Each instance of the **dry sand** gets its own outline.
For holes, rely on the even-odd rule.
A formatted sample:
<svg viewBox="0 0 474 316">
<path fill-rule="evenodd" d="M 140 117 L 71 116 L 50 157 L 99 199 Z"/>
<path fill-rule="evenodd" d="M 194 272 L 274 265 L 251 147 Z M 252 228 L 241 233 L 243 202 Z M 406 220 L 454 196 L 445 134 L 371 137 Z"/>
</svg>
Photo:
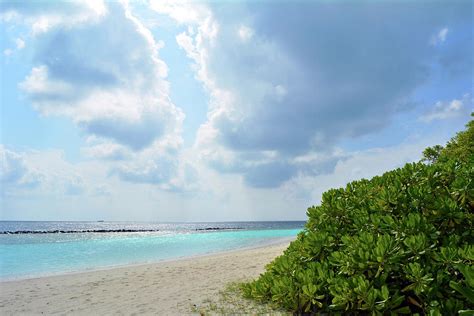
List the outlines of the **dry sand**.
<svg viewBox="0 0 474 316">
<path fill-rule="evenodd" d="M 289 245 L 289 239 L 277 244 L 253 249 L 241 250 L 180 260 L 115 268 L 104 270 L 14 281 L 0 282 L 0 315 L 43 314 L 77 314 L 100 315 L 118 314 L 127 315 L 157 314 L 162 315 L 174 315 L 191 314 L 193 304 L 199 305 L 205 300 L 216 296 L 230 282 L 248 280 L 256 277 L 264 270 L 264 266 L 281 253 Z"/>
</svg>

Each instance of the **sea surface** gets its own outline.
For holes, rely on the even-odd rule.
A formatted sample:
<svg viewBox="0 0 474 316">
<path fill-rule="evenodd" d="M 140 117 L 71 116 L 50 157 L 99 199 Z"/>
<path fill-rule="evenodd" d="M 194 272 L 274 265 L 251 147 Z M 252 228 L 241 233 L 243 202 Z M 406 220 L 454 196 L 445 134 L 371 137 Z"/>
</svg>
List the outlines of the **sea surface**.
<svg viewBox="0 0 474 316">
<path fill-rule="evenodd" d="M 0 280 L 18 279 L 99 269 L 118 266 L 155 262 L 259 246 L 274 243 L 297 235 L 303 229 L 304 221 L 277 222 L 253 222 L 165 223 L 139 222 L 48 222 L 16 221 L 0 221 Z"/>
</svg>

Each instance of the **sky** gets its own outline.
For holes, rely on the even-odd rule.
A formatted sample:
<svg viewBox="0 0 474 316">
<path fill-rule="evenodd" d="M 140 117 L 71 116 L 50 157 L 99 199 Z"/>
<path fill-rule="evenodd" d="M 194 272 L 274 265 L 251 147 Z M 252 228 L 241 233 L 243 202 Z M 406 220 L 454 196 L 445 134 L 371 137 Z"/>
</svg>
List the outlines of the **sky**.
<svg viewBox="0 0 474 316">
<path fill-rule="evenodd" d="M 319 204 L 322 193 L 331 188 L 342 187 L 349 181 L 371 177 L 420 159 L 424 147 L 445 143 L 469 121 L 473 106 L 474 9 L 472 1 L 177 1 L 156 0 L 126 1 L 2 1 L 0 5 L 0 94 L 0 220 L 234 221 L 247 220 L 305 220 L 307 207 Z"/>
</svg>

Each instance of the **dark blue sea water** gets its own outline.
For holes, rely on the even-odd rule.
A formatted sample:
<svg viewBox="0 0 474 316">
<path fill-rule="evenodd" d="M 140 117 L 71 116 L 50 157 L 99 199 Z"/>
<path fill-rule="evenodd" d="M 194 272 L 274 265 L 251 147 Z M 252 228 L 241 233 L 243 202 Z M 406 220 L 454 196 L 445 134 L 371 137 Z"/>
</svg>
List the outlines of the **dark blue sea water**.
<svg viewBox="0 0 474 316">
<path fill-rule="evenodd" d="M 0 279 L 22 278 L 88 270 L 116 266 L 153 262 L 232 250 L 272 243 L 287 238 L 296 236 L 303 228 L 305 222 L 243 222 L 201 223 L 163 223 L 141 222 L 26 222 L 0 221 Z"/>
</svg>

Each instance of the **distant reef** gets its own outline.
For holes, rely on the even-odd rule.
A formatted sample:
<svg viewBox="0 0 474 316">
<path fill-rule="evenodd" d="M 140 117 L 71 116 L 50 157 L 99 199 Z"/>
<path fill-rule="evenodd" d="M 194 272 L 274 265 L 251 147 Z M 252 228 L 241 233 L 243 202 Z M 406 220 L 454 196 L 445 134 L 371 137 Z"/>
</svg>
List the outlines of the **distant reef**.
<svg viewBox="0 0 474 316">
<path fill-rule="evenodd" d="M 93 229 L 91 230 L 30 230 L 8 231 L 4 231 L 0 232 L 0 234 L 53 234 L 62 233 L 66 234 L 71 233 L 106 233 L 139 232 L 158 232 L 158 229 L 146 229 L 142 230 L 132 229 Z"/>
<path fill-rule="evenodd" d="M 161 230 L 157 229 L 91 229 L 89 230 L 29 230 L 7 231 L 0 231 L 0 235 L 21 234 L 61 234 L 84 233 L 121 233 L 144 232 L 157 232 Z M 239 227 L 232 228 L 228 227 L 208 227 L 204 228 L 198 228 L 194 231 L 209 231 L 232 230 L 241 230 L 245 228 Z"/>
</svg>

